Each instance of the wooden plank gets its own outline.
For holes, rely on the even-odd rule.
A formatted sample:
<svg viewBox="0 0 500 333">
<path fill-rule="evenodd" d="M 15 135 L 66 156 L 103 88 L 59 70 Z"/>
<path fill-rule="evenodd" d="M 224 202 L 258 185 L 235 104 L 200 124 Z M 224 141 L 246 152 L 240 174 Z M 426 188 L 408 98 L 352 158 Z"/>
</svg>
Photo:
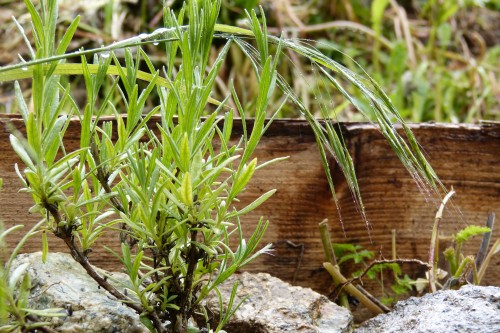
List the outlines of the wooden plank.
<svg viewBox="0 0 500 333">
<path fill-rule="evenodd" d="M 244 235 L 249 236 L 260 216 L 272 221 L 263 242 L 273 242 L 275 249 L 274 255 L 262 257 L 246 268 L 251 271 L 265 271 L 287 281 L 297 279 L 294 283 L 327 293 L 330 286 L 330 278 L 322 268 L 324 256 L 317 224 L 329 217 L 333 241 L 360 244 L 389 259 L 391 255 L 391 230 L 396 228 L 398 253 L 399 258 L 418 258 L 426 261 L 434 216 L 439 200 L 419 191 L 412 179 L 377 130 L 370 124 L 341 124 L 342 132 L 354 159 L 359 182 L 371 227 L 369 231 L 360 216 L 344 181 L 332 159 L 331 163 L 344 226 L 342 231 L 335 205 L 331 197 L 312 132 L 304 120 L 275 120 L 254 155 L 262 162 L 279 156 L 291 156 L 288 160 L 259 171 L 241 197 L 241 205 L 248 203 L 269 189 L 278 188 L 277 192 L 270 200 L 243 219 Z M 484 224 L 489 211 L 500 212 L 500 125 L 460 125 L 422 124 L 412 126 L 414 133 L 429 157 L 431 163 L 447 187 L 453 186 L 457 192 L 453 204 L 446 212 L 442 225 L 443 234 L 449 235 L 469 224 Z M 27 213 L 32 204 L 29 195 L 17 192 L 20 184 L 12 165 L 18 161 L 8 141 L 8 127 L 24 128 L 18 116 L 6 116 L 0 119 L 0 176 L 4 181 L 4 189 L 0 193 L 0 214 L 7 227 L 17 224 L 33 225 L 38 218 Z M 117 261 L 102 248 L 102 244 L 118 246 L 116 236 L 111 234 L 103 237 L 89 258 L 94 264 L 107 269 L 117 268 Z M 500 257 L 496 256 L 492 262 L 484 283 L 500 285 Z M 67 147 L 77 148 L 80 126 L 75 122 L 70 125 L 66 138 Z M 35 237 L 26 244 L 24 252 L 36 251 L 41 248 L 39 238 Z M 64 244 L 56 239 L 50 239 L 50 251 L 64 251 Z M 23 235 L 18 232 L 6 241 L 11 249 Z M 479 238 L 464 250 L 473 255 L 479 244 Z M 241 136 L 241 123 L 235 122 L 234 140 Z M 417 267 L 404 267 L 412 271 L 413 277 L 423 272 Z M 500 226 L 494 233 L 493 239 L 500 237 Z M 156 118 L 150 122 L 150 127 L 155 128 Z"/>
</svg>

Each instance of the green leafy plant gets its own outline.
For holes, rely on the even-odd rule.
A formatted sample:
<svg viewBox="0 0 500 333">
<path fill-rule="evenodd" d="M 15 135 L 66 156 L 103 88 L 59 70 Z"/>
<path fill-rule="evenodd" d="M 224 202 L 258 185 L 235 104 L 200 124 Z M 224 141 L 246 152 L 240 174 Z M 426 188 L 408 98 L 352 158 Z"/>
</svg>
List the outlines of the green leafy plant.
<svg viewBox="0 0 500 333">
<path fill-rule="evenodd" d="M 158 87 L 161 105 L 144 115 L 144 103 L 155 86 L 158 76 L 146 54 L 139 49 L 135 58 L 129 49 L 125 50 L 125 69 L 113 53 L 102 54 L 95 58 L 95 75 L 91 73 L 85 57 L 81 58 L 88 100 L 82 114 L 76 112 L 76 104 L 68 94 L 69 89 L 58 86 L 59 76 L 53 75 L 57 63 L 48 66 L 34 65 L 33 92 L 34 111 L 29 110 L 17 87 L 20 108 L 27 127 L 27 141 L 12 135 L 10 142 L 27 167 L 19 174 L 24 183 L 24 190 L 33 196 L 35 203 L 30 212 L 40 212 L 44 218 L 42 231 L 43 261 L 48 253 L 47 232 L 52 232 L 67 244 L 73 256 L 102 287 L 140 314 L 142 322 L 152 331 L 187 332 L 189 318 L 201 311 L 204 297 L 237 270 L 268 249 L 270 244 L 255 252 L 267 225 L 261 218 L 248 242 L 243 239 L 239 218 L 259 205 L 273 194 L 274 190 L 265 193 L 248 206 L 235 210 L 232 205 L 259 167 L 251 156 L 265 130 L 264 121 L 269 95 L 273 95 L 278 57 L 267 56 L 259 72 L 261 93 L 256 106 L 257 119 L 251 132 L 234 145 L 230 143 L 233 114 L 232 110 L 219 117 L 226 110 L 223 101 L 209 117 L 203 118 L 217 72 L 232 42 L 228 39 L 226 46 L 207 74 L 199 69 L 207 68 L 211 39 L 201 38 L 204 33 L 212 37 L 220 3 L 205 2 L 202 11 L 194 0 L 186 9 L 191 20 L 197 21 L 187 29 L 181 29 L 182 17 L 167 13 L 166 18 L 173 26 L 172 31 L 184 65 L 174 76 L 170 66 L 165 81 L 168 88 Z M 94 243 L 105 231 L 121 224 L 121 253 L 116 253 L 130 279 L 124 286 L 126 294 L 115 288 L 89 264 L 88 256 Z M 122 93 L 122 102 L 127 110 L 126 116 L 116 115 L 117 140 L 113 140 L 113 124 L 109 122 L 99 123 L 99 116 L 105 108 L 116 108 L 108 98 L 99 105 L 96 100 L 113 60 L 119 79 L 112 83 Z M 53 55 L 54 46 L 47 33 L 56 17 L 56 2 L 44 3 L 46 16 L 34 21 L 36 34 L 45 38 L 37 45 L 37 59 Z M 81 149 L 66 154 L 62 140 L 69 118 L 61 112 L 67 100 L 81 120 Z M 141 93 L 136 82 L 141 59 L 151 71 L 151 80 Z M 156 111 L 161 115 L 156 134 L 146 124 Z M 229 237 L 236 232 L 240 244 L 234 253 L 229 247 Z M 55 53 L 64 52 L 65 42 L 72 38 L 68 34 Z M 219 150 L 213 146 L 214 136 L 222 143 Z M 215 329 L 220 332 L 225 320 Z M 238 104 L 238 97 L 233 93 L 233 100 Z M 32 17 L 39 18 L 37 13 L 32 11 Z"/>
<path fill-rule="evenodd" d="M 417 281 L 417 288 L 420 292 L 424 290 L 427 283 L 432 292 L 436 291 L 438 286 L 445 289 L 455 288 L 469 282 L 479 285 L 483 277 L 493 255 L 500 251 L 500 238 L 491 247 L 489 251 L 490 241 L 495 219 L 495 213 L 490 213 L 485 227 L 473 225 L 468 226 L 458 232 L 452 236 L 453 242 L 452 246 L 443 251 L 443 255 L 448 264 L 448 273 L 443 269 L 438 269 L 439 249 L 439 238 L 438 234 L 444 208 L 446 204 L 455 192 L 453 188 L 444 198 L 436 214 L 431 240 L 429 255 L 429 266 L 431 267 L 427 273 L 426 279 L 420 277 Z M 462 252 L 463 244 L 471 238 L 478 235 L 483 235 L 483 239 L 476 257 L 472 256 L 464 256 Z M 441 285 L 438 281 L 445 279 L 448 275 L 449 277 L 445 284 Z"/>
<path fill-rule="evenodd" d="M 446 280 L 442 287 L 444 289 L 457 288 L 469 282 L 479 286 L 484 275 L 492 256 L 500 251 L 500 240 L 497 240 L 491 247 L 489 246 L 492 229 L 492 222 L 491 227 L 483 226 L 469 225 L 452 236 L 453 241 L 453 245 L 445 249 L 443 253 L 444 258 L 448 266 L 447 272 L 443 270 L 442 278 Z M 476 256 L 469 255 L 465 256 L 462 250 L 464 244 L 472 238 L 483 234 L 483 240 Z M 490 215 L 489 220 L 494 220 L 494 216 Z"/>
<path fill-rule="evenodd" d="M 334 243 L 333 248 L 338 261 L 339 268 L 342 272 L 344 266 L 350 262 L 350 267 L 359 267 L 352 274 L 350 278 L 355 279 L 363 275 L 369 280 L 375 281 L 381 288 L 383 296 L 381 300 L 383 304 L 392 304 L 397 301 L 399 296 L 408 295 L 413 289 L 414 282 L 407 274 L 403 275 L 399 262 L 381 262 L 374 266 L 368 267 L 373 260 L 375 253 L 366 249 L 359 245 L 352 244 Z M 384 283 L 384 276 L 392 276 L 392 281 L 390 285 L 393 295 L 387 293 Z"/>
<path fill-rule="evenodd" d="M 427 264 L 416 259 L 397 259 L 395 244 L 395 230 L 393 233 L 393 259 L 387 259 L 373 260 L 375 252 L 365 249 L 360 245 L 340 243 L 332 243 L 329 234 L 327 220 L 323 220 L 319 225 L 323 245 L 326 256 L 325 268 L 332 277 L 335 287 L 334 291 L 331 295 L 331 299 L 336 299 L 341 305 L 348 308 L 350 307 L 347 295 L 349 295 L 356 298 L 374 314 L 384 313 L 390 311 L 386 305 L 394 304 L 399 297 L 407 295 L 413 291 L 416 281 L 412 280 L 406 273 L 404 276 L 399 264 L 408 263 L 416 263 L 422 265 Z M 382 296 L 380 300 L 375 297 L 362 288 L 357 282 L 361 283 L 364 278 L 374 281 L 381 287 Z M 345 274 L 346 266 L 355 270 L 348 279 Z M 387 292 L 386 285 L 388 279 L 390 282 L 391 293 Z"/>
<path fill-rule="evenodd" d="M 328 84 L 337 89 L 352 103 L 358 103 L 341 85 L 339 80 L 349 80 L 358 92 L 358 99 L 370 104 L 382 132 L 415 179 L 422 184 L 437 190 L 439 181 L 419 149 L 414 137 L 380 87 L 368 76 L 357 75 L 308 45 L 268 35 L 264 17 L 261 25 L 255 12 L 248 14 L 251 30 L 216 24 L 221 5 L 220 1 L 191 1 L 176 14 L 164 9 L 165 27 L 96 49 L 66 52 L 79 23 L 76 17 L 58 43 L 56 38 L 57 4 L 55 0 L 41 1 L 41 15 L 31 1 L 24 0 L 33 21 L 34 49 L 24 35 L 32 60 L 0 69 L 0 82 L 32 78 L 32 102 L 26 103 L 19 84 L 14 83 L 18 107 L 26 127 L 26 138 L 15 132 L 9 138 L 25 168 L 15 167 L 25 191 L 33 197 L 34 204 L 30 212 L 40 214 L 41 220 L 34 230 L 42 236 L 43 261 L 47 258 L 49 247 L 47 234 L 52 233 L 68 246 L 73 257 L 102 288 L 138 313 L 143 324 L 152 332 L 187 332 L 189 318 L 197 317 L 199 329 L 208 327 L 209 318 L 203 303 L 204 298 L 235 272 L 259 255 L 270 250 L 270 245 L 257 249 L 268 224 L 261 218 L 248 241 L 244 241 L 240 218 L 267 200 L 276 190 L 269 190 L 247 206 L 236 209 L 234 204 L 257 170 L 279 160 L 259 164 L 252 154 L 273 119 L 288 102 L 294 104 L 310 123 L 315 133 L 328 181 L 335 194 L 326 155 L 334 154 L 364 215 L 364 211 L 352 162 L 341 136 L 325 111 L 325 122 L 318 121 L 276 71 L 281 55 L 285 48 L 310 60 Z M 255 118 L 251 130 L 246 125 L 246 112 L 235 88 L 230 85 L 229 93 L 220 101 L 211 97 L 222 63 L 234 45 L 250 60 L 258 85 L 258 96 L 250 105 Z M 107 248 L 119 259 L 130 279 L 120 289 L 115 287 L 89 263 L 93 247 L 102 234 L 117 232 L 121 242 L 120 249 Z M 86 99 L 82 106 L 72 97 L 70 84 L 65 84 L 61 76 L 82 75 L 86 91 Z M 156 44 L 163 41 L 166 51 L 165 65 L 160 71 L 142 48 L 142 44 Z M 80 144 L 78 149 L 69 152 L 64 137 L 72 116 L 80 122 Z M 229 305 L 214 331 L 219 332 L 240 304 L 234 304 L 235 284 Z M 243 135 L 235 140 L 231 137 L 234 116 L 242 117 Z M 214 36 L 225 42 L 214 60 L 209 57 Z M 392 119 L 397 119 L 402 124 L 408 143 L 394 130 Z M 146 109 L 146 103 L 154 92 L 158 97 L 158 105 Z M 233 251 L 228 242 L 236 236 L 238 247 Z M 80 58 L 80 63 L 68 64 L 66 58 Z M 249 36 L 255 40 L 257 49 L 247 42 Z M 118 49 L 123 50 L 123 59 L 114 53 Z M 108 114 L 115 116 L 112 121 L 103 118 Z M 271 121 L 265 121 L 269 112 Z"/>
</svg>

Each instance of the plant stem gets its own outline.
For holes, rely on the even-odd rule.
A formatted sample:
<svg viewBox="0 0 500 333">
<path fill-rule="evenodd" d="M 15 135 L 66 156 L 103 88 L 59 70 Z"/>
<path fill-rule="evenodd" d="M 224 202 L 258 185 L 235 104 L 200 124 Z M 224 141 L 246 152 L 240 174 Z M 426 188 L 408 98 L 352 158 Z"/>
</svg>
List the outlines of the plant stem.
<svg viewBox="0 0 500 333">
<path fill-rule="evenodd" d="M 348 282 L 351 283 L 358 280 L 359 281 L 368 273 L 371 268 L 378 265 L 395 263 L 399 264 L 406 263 L 414 263 L 431 268 L 431 266 L 429 263 L 416 259 L 395 259 L 393 260 L 375 260 L 368 265 L 360 275 L 354 278 L 349 280 Z"/>
<path fill-rule="evenodd" d="M 319 225 L 320 232 L 325 255 L 327 261 L 336 267 L 338 267 L 336 257 L 333 249 L 333 245 L 331 240 L 329 227 L 328 223 L 328 219 L 324 219 Z M 345 293 L 340 293 L 339 298 L 339 304 L 345 308 L 350 309 L 349 301 Z"/>
<path fill-rule="evenodd" d="M 331 263 L 333 265 L 337 265 L 337 263 L 336 259 L 331 240 L 328 222 L 328 219 L 324 219 L 319 225 L 323 247 L 326 259 L 326 261 Z"/>
<path fill-rule="evenodd" d="M 86 255 L 85 255 L 77 248 L 70 230 L 65 230 L 62 231 L 58 230 L 55 233 L 56 236 L 64 241 L 68 247 L 73 258 L 84 268 L 88 275 L 94 279 L 98 284 L 101 287 L 107 291 L 117 299 L 127 306 L 134 310 L 139 314 L 142 314 L 146 312 L 141 306 L 133 302 L 126 296 L 117 289 L 98 273 L 90 263 Z M 148 316 L 152 321 L 158 333 L 164 332 L 163 325 L 157 314 L 154 311 L 148 312 Z M 55 225 L 59 225 L 61 218 L 56 206 L 48 204 L 43 205 L 55 220 Z"/>
<path fill-rule="evenodd" d="M 396 234 L 396 229 L 392 229 L 391 232 L 391 242 L 392 256 L 392 260 L 396 260 L 397 258 L 397 253 Z M 398 277 L 398 273 L 397 275 L 396 271 L 393 271 L 395 281 Z"/>
<path fill-rule="evenodd" d="M 364 305 L 374 314 L 381 314 L 385 312 L 379 306 L 373 302 L 346 279 L 340 272 L 338 266 L 332 264 L 328 262 L 322 264 L 332 277 L 335 283 L 342 286 L 342 288 L 345 288 L 346 292 L 355 297 Z"/>
<path fill-rule="evenodd" d="M 489 247 L 494 226 L 495 218 L 495 213 L 491 211 L 488 215 L 486 225 L 491 231 L 484 234 L 483 237 L 480 247 L 480 248 L 476 256 L 475 262 L 477 268 L 481 267 L 487 253 Z"/>
<path fill-rule="evenodd" d="M 197 246 L 192 243 L 196 241 L 197 235 L 197 230 L 191 230 L 190 238 L 191 242 L 188 255 L 188 266 L 185 278 L 184 289 L 180 298 L 180 302 L 179 309 L 175 317 L 175 325 L 174 323 L 175 332 L 180 333 L 187 332 L 188 324 L 188 320 L 192 313 L 192 296 L 193 278 L 196 266 L 197 266 L 200 252 Z"/>
<path fill-rule="evenodd" d="M 432 292 L 436 292 L 436 281 L 437 265 L 439 254 L 439 250 L 438 237 L 440 222 L 442 218 L 444 208 L 449 199 L 456 193 L 452 188 L 450 192 L 445 196 L 436 214 L 432 233 L 431 238 L 431 242 L 429 252 L 429 259 L 428 261 L 430 269 L 429 270 L 429 285 Z"/>
<path fill-rule="evenodd" d="M 367 291 L 360 285 L 356 285 L 356 288 L 367 297 L 374 303 L 379 307 L 385 312 L 390 312 L 391 309 L 382 303 L 382 302 Z"/>
<path fill-rule="evenodd" d="M 486 256 L 478 272 L 478 276 L 477 280 L 479 285 L 484 275 L 486 270 L 493 255 L 499 251 L 500 251 L 500 239 L 497 239 Z"/>
</svg>

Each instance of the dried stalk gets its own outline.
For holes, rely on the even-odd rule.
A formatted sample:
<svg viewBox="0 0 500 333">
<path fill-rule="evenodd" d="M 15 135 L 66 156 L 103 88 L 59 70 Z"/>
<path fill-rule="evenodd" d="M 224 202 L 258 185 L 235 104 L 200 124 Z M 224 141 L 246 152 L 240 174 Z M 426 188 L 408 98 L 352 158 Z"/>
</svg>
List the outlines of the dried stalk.
<svg viewBox="0 0 500 333">
<path fill-rule="evenodd" d="M 360 291 L 343 276 L 340 272 L 338 266 L 333 265 L 326 261 L 323 265 L 325 269 L 329 272 L 333 279 L 336 284 L 341 286 L 347 293 L 356 298 L 374 314 L 381 314 L 385 311 L 382 309 L 369 298 L 364 294 Z"/>
<path fill-rule="evenodd" d="M 493 246 L 491 248 L 483 262 L 478 272 L 478 278 L 477 276 L 478 284 L 479 284 L 484 276 L 486 270 L 493 255 L 500 251 L 500 239 L 497 239 Z"/>
<path fill-rule="evenodd" d="M 443 211 L 446 204 L 449 200 L 455 193 L 452 187 L 450 192 L 445 196 L 436 214 L 431 239 L 429 254 L 429 259 L 428 261 L 430 269 L 429 270 L 429 284 L 431 292 L 437 292 L 436 283 L 437 265 L 439 254 L 439 246 L 438 242 L 440 222 L 442 219 Z"/>
<path fill-rule="evenodd" d="M 357 281 L 361 281 L 362 278 L 368 273 L 370 269 L 377 265 L 395 263 L 399 264 L 408 263 L 416 263 L 426 267 L 431 268 L 431 266 L 429 263 L 416 259 L 393 259 L 391 260 L 385 259 L 381 260 L 375 260 L 368 265 L 360 275 L 347 281 L 347 283 L 352 283 Z"/>
<path fill-rule="evenodd" d="M 353 285 L 341 274 L 333 249 L 328 224 L 328 219 L 324 219 L 319 225 L 320 232 L 326 258 L 327 262 L 323 263 L 323 265 L 331 275 L 336 285 L 341 288 L 345 288 L 346 292 L 352 296 L 355 297 L 373 313 L 376 314 L 380 314 L 386 311 L 371 299 L 375 297 L 364 294 Z M 345 294 L 341 294 L 340 299 L 340 303 L 345 307 L 349 308 L 349 303 Z"/>
<path fill-rule="evenodd" d="M 360 285 L 357 285 L 356 288 L 367 297 L 374 303 L 379 307 L 386 313 L 390 312 L 391 310 L 390 308 L 385 305 L 378 299 L 371 294 Z"/>
<path fill-rule="evenodd" d="M 319 226 L 324 252 L 326 257 L 326 261 L 331 263 L 333 265 L 337 265 L 337 263 L 331 240 L 329 228 L 328 223 L 328 219 L 324 219 L 320 224 L 319 222 Z"/>
<path fill-rule="evenodd" d="M 488 215 L 486 225 L 491 231 L 484 234 L 483 237 L 481 245 L 476 257 L 475 262 L 477 268 L 481 267 L 482 263 L 483 263 L 487 253 L 490 243 L 495 221 L 495 213 L 491 212 Z"/>
</svg>

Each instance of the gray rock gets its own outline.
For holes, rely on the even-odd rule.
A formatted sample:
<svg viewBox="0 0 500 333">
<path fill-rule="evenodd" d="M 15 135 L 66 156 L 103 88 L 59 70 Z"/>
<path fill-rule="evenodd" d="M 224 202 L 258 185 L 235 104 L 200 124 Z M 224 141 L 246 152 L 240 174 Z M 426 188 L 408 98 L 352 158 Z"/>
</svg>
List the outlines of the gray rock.
<svg viewBox="0 0 500 333">
<path fill-rule="evenodd" d="M 56 253 L 49 253 L 46 263 L 42 263 L 41 252 L 18 255 L 13 264 L 13 269 L 24 263 L 29 263 L 28 273 L 31 277 L 32 285 L 30 307 L 41 309 L 58 307 L 71 309 L 71 316 L 51 318 L 58 332 L 70 333 L 88 332 L 101 333 L 126 332 L 131 333 L 148 332 L 140 323 L 138 315 L 134 311 L 117 301 L 103 290 L 98 288 L 97 284 L 92 278 L 88 276 L 83 268 L 71 258 L 70 254 Z M 113 277 L 120 278 L 125 282 L 129 279 L 123 274 L 113 272 Z"/>
<path fill-rule="evenodd" d="M 307 333 L 311 332 L 327 333 L 350 332 L 353 318 L 349 311 L 331 302 L 325 297 L 309 289 L 290 285 L 266 273 L 253 274 L 245 272 L 238 275 L 234 275 L 219 288 L 223 299 L 228 301 L 234 281 L 239 280 L 238 290 L 235 304 L 248 297 L 223 329 L 228 332 L 247 333 L 269 333 L 288 332 Z M 207 299 L 207 307 L 213 314 L 215 319 L 219 317 L 219 306 L 217 296 L 213 293 Z"/>
<path fill-rule="evenodd" d="M 140 323 L 138 315 L 132 310 L 117 301 L 105 291 L 98 288 L 97 284 L 86 273 L 68 254 L 50 253 L 44 265 L 41 260 L 41 252 L 19 255 L 13 263 L 12 270 L 25 263 L 29 264 L 28 273 L 32 279 L 31 307 L 41 309 L 56 307 L 72 307 L 72 316 L 53 318 L 52 320 L 58 332 L 71 333 L 87 332 L 104 333 L 119 332 L 138 333 L 147 331 Z M 228 300 L 235 279 L 239 279 L 239 286 L 235 303 L 248 296 L 224 330 L 230 333 L 268 333 L 289 332 L 306 333 L 313 332 L 328 333 L 351 332 L 352 316 L 347 310 L 336 305 L 323 296 L 309 289 L 292 286 L 263 272 L 258 274 L 244 273 L 232 277 L 220 287 L 223 300 Z M 212 293 L 206 300 L 210 310 L 217 319 L 219 306 L 216 295 Z M 128 276 L 120 273 L 106 273 L 122 281 L 128 281 Z"/>
<path fill-rule="evenodd" d="M 486 287 L 467 285 L 457 291 L 453 290 L 441 291 L 418 298 L 413 297 L 398 303 L 390 313 L 378 316 L 366 322 L 353 332 L 357 333 L 388 333 L 392 332 L 419 333 L 432 333 L 436 332 L 443 333 L 496 333 L 500 332 L 500 287 Z"/>
</svg>

